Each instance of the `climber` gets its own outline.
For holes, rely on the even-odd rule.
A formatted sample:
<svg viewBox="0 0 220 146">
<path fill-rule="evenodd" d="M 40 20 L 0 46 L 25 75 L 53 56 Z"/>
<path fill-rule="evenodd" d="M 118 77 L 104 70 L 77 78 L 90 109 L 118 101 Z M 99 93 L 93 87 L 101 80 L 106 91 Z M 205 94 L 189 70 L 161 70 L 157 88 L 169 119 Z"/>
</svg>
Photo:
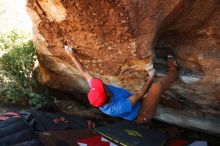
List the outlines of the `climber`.
<svg viewBox="0 0 220 146">
<path fill-rule="evenodd" d="M 127 120 L 134 120 L 139 123 L 149 122 L 152 118 L 155 112 L 161 95 L 166 89 L 170 87 L 173 82 L 177 79 L 178 74 L 177 69 L 177 65 L 174 57 L 170 55 L 167 58 L 168 74 L 162 77 L 158 78 L 154 77 L 156 72 L 153 68 L 148 68 L 147 71 L 149 75 L 149 79 L 137 93 L 133 94 L 127 90 L 117 87 L 111 85 L 105 84 L 100 79 L 96 78 L 92 75 L 90 73 L 77 58 L 74 54 L 74 52 L 69 46 L 64 46 L 65 51 L 74 63 L 81 74 L 87 81 L 90 87 L 88 95 L 88 99 L 91 105 L 100 109 L 100 111 L 110 116 L 115 117 L 119 117 L 123 118 Z"/>
</svg>

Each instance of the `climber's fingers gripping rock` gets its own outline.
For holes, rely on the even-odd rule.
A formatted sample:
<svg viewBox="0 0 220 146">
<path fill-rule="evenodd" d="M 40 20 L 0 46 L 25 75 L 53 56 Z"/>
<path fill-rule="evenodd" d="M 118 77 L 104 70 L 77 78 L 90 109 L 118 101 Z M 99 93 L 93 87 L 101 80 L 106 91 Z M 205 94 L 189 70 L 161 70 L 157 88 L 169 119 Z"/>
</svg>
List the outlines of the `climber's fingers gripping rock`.
<svg viewBox="0 0 220 146">
<path fill-rule="evenodd" d="M 73 55 L 73 51 L 74 52 L 72 48 L 66 45 L 64 47 L 65 52 L 69 55 Z"/>
</svg>

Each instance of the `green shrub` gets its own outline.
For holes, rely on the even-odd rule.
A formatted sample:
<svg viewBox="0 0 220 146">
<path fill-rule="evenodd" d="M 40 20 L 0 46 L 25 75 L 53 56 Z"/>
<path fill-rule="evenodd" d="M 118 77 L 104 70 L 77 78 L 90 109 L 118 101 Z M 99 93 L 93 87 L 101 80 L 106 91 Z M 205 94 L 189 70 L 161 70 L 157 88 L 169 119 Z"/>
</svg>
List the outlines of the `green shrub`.
<svg viewBox="0 0 220 146">
<path fill-rule="evenodd" d="M 30 35 L 18 30 L 12 30 L 11 32 L 7 33 L 0 34 L 0 50 L 2 51 L 6 51 L 19 47 L 21 47 L 29 40 L 30 36 Z"/>
<path fill-rule="evenodd" d="M 26 41 L 23 36 L 19 37 L 19 35 L 14 32 L 13 32 L 9 35 L 8 34 L 5 40 L 4 41 L 4 37 L 0 37 L 1 39 L 1 43 L 5 48 L 2 49 L 6 51 L 0 59 L 0 68 L 1 74 L 0 78 L 1 85 L 5 88 L 4 93 L 6 100 L 12 102 L 17 103 L 22 102 L 26 102 L 33 107 L 38 108 L 40 108 L 49 104 L 49 99 L 45 88 L 42 87 L 38 81 L 37 70 L 34 68 L 36 60 L 37 60 L 35 47 L 32 41 Z M 9 45 L 3 45 L 8 42 L 6 41 L 9 41 Z M 12 38 L 8 37 L 9 36 L 13 37 Z M 12 43 L 15 42 L 14 44 Z"/>
</svg>

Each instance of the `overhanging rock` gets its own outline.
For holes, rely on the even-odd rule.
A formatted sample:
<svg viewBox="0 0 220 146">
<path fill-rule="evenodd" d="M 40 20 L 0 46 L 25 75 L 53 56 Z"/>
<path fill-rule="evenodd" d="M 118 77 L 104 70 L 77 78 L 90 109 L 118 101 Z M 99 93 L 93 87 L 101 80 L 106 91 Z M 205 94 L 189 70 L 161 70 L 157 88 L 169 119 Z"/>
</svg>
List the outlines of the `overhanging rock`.
<svg viewBox="0 0 220 146">
<path fill-rule="evenodd" d="M 146 66 L 152 62 L 153 56 L 152 49 L 169 47 L 173 49 L 177 56 L 177 60 L 182 69 L 182 73 L 189 75 L 179 80 L 164 94 L 163 98 L 168 98 L 177 100 L 183 104 L 184 110 L 188 109 L 195 112 L 204 117 L 209 116 L 220 117 L 220 30 L 220 1 L 216 0 L 161 0 L 108 0 L 104 1 L 90 0 L 28 0 L 27 8 L 33 22 L 34 42 L 37 47 L 38 57 L 40 64 L 40 72 L 43 83 L 51 87 L 59 90 L 72 92 L 77 90 L 83 92 L 88 91 L 88 86 L 85 81 L 78 73 L 74 65 L 66 55 L 63 48 L 64 44 L 68 44 L 75 49 L 76 54 L 89 70 L 96 76 L 101 78 L 106 82 L 118 86 L 123 87 L 133 92 L 137 91 L 148 78 L 147 72 L 145 70 Z"/>
</svg>

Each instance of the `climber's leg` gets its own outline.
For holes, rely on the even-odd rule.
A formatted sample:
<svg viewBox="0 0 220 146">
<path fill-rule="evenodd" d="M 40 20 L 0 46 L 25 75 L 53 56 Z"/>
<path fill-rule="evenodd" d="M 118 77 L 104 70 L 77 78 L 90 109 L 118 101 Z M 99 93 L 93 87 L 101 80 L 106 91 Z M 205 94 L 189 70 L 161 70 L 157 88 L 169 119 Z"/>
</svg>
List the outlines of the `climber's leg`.
<svg viewBox="0 0 220 146">
<path fill-rule="evenodd" d="M 156 110 L 157 106 L 159 102 L 160 96 L 165 90 L 169 88 L 176 79 L 178 75 L 175 60 L 170 58 L 169 60 L 168 58 L 168 72 L 166 76 L 160 78 L 153 82 L 148 92 L 144 98 L 143 98 L 141 107 L 139 111 L 139 113 L 137 117 L 137 122 L 140 123 L 144 123 L 142 122 L 148 121 L 152 118 Z"/>
</svg>

